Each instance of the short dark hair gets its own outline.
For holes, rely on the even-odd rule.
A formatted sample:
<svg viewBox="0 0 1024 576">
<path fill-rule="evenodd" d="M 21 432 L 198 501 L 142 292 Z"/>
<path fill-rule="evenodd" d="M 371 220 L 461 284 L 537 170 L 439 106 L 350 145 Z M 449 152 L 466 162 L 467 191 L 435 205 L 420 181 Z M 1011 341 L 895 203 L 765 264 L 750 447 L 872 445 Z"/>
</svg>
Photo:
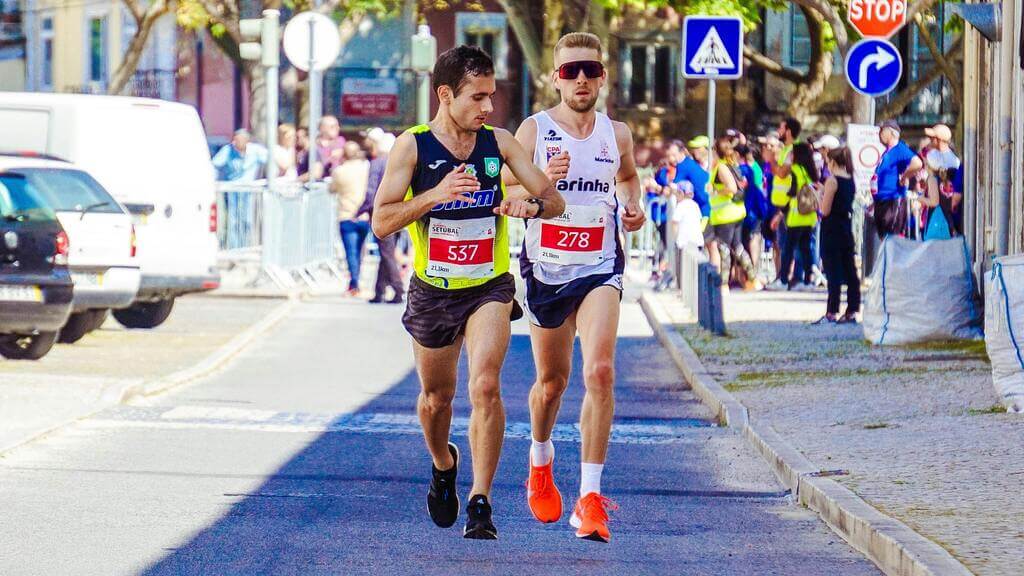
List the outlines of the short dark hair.
<svg viewBox="0 0 1024 576">
<path fill-rule="evenodd" d="M 435 93 L 442 86 L 449 86 L 456 97 L 465 84 L 469 76 L 494 76 L 494 64 L 490 56 L 482 49 L 476 46 L 460 45 L 444 52 L 438 57 L 433 70 L 432 86 Z"/>
<path fill-rule="evenodd" d="M 788 117 L 783 121 L 787 128 L 792 134 L 794 138 L 799 137 L 802 127 L 801 123 L 796 119 L 792 117 Z"/>
</svg>

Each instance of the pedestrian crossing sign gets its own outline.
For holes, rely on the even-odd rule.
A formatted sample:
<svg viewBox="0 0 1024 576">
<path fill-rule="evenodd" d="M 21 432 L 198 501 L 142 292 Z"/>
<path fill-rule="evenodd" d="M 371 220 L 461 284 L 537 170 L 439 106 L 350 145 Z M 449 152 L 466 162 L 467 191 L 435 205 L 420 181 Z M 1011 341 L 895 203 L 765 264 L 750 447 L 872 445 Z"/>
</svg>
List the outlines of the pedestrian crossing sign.
<svg viewBox="0 0 1024 576">
<path fill-rule="evenodd" d="M 736 79 L 742 77 L 743 22 L 739 17 L 721 16 L 689 16 L 684 19 L 682 44 L 683 48 L 682 75 L 687 78 L 702 79 Z"/>
</svg>

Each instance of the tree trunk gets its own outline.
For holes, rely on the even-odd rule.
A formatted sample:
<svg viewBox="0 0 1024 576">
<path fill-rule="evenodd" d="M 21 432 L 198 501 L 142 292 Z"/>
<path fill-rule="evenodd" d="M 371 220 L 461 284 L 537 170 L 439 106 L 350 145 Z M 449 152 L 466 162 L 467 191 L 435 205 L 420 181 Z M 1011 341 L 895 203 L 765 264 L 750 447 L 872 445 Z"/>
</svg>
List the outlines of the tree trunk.
<svg viewBox="0 0 1024 576">
<path fill-rule="evenodd" d="M 803 6 L 799 6 L 806 19 L 809 32 L 809 36 L 812 40 L 812 52 L 808 71 L 803 82 L 798 83 L 792 99 L 787 109 L 787 113 L 795 118 L 802 119 L 814 109 L 817 101 L 824 92 L 831 74 L 833 66 L 833 53 L 825 46 L 824 29 L 824 18 L 818 13 Z"/>
<path fill-rule="evenodd" d="M 146 11 L 142 18 L 136 20 L 137 29 L 130 41 L 127 51 L 112 76 L 107 90 L 108 94 L 116 95 L 122 92 L 136 72 L 139 61 L 145 49 L 151 31 L 157 20 L 169 11 L 169 6 L 166 0 L 156 0 Z"/>
</svg>

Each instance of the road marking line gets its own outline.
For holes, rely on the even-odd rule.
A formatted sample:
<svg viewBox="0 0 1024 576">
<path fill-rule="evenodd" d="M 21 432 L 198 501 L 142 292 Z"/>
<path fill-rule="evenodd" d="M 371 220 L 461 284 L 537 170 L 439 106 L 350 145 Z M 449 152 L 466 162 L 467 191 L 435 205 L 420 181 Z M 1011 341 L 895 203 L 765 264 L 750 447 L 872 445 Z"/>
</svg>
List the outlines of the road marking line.
<svg viewBox="0 0 1024 576">
<path fill-rule="evenodd" d="M 209 429 L 293 433 L 354 433 L 419 435 L 423 432 L 416 414 L 394 413 L 369 413 L 319 414 L 295 412 L 279 412 L 221 407 L 195 406 L 157 407 L 122 406 L 110 409 L 80 424 L 91 429 L 128 428 L 167 429 Z M 704 430 L 712 425 L 705 421 L 693 419 L 679 420 L 650 420 L 613 424 L 611 443 L 621 444 L 661 444 L 705 441 Z M 554 441 L 578 442 L 580 437 L 578 423 L 564 423 L 555 425 L 552 435 Z M 513 422 L 506 423 L 506 439 L 531 439 L 530 422 Z M 457 437 L 468 437 L 469 419 L 465 417 L 454 417 L 450 434 Z M 702 430 L 701 435 L 693 434 L 697 430 Z"/>
</svg>

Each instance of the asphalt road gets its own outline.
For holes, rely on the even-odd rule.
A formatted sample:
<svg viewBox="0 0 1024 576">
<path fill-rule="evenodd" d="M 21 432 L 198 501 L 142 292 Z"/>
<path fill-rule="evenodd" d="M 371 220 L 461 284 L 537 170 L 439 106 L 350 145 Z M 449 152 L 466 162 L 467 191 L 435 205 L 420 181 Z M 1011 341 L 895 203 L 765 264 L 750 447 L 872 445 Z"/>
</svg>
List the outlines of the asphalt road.
<svg viewBox="0 0 1024 576">
<path fill-rule="evenodd" d="M 635 302 L 625 304 L 617 362 L 619 374 L 616 426 L 602 486 L 621 508 L 613 514 L 611 545 L 577 540 L 566 522 L 541 526 L 526 509 L 524 485 L 529 435 L 526 396 L 534 375 L 525 323 L 518 322 L 503 377 L 509 431 L 493 497 L 499 541 L 464 541 L 460 522 L 450 530 L 435 528 L 425 511 L 425 493 L 430 465 L 415 418 L 416 383 L 410 347 L 399 322 L 400 309 L 339 300 L 307 302 L 224 369 L 205 380 L 143 404 L 113 407 L 0 458 L 0 574 L 418 574 L 877 574 L 875 567 L 832 534 L 813 514 L 794 504 L 764 464 L 733 431 L 711 426 L 708 413 L 688 391 L 649 331 Z M 556 477 L 565 495 L 578 490 L 579 452 L 575 426 L 583 387 L 576 369 L 556 430 Z M 466 456 L 469 452 L 465 431 L 468 403 L 461 383 L 453 437 Z M 469 487 L 468 458 L 460 482 L 463 499 Z"/>
</svg>

